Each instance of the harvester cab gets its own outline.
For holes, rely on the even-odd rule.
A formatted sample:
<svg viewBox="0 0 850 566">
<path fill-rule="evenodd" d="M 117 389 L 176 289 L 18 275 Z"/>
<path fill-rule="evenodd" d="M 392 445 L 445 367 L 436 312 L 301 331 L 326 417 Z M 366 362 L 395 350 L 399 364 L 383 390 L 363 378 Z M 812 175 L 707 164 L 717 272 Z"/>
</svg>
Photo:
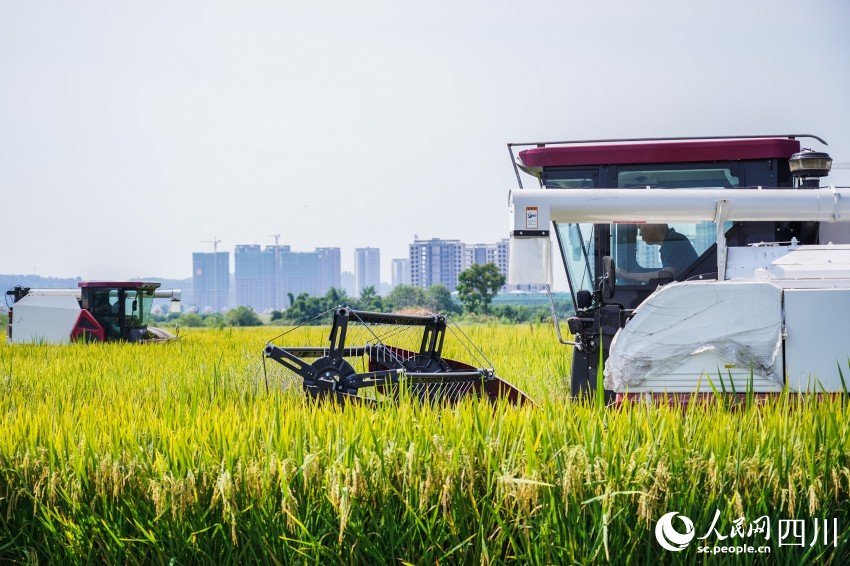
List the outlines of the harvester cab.
<svg viewBox="0 0 850 566">
<path fill-rule="evenodd" d="M 147 336 L 147 328 L 153 303 L 155 290 L 160 287 L 159 283 L 80 282 L 82 309 L 87 310 L 101 326 L 105 333 L 105 339 L 109 341 L 120 340 L 135 342 L 144 340 Z"/>
<path fill-rule="evenodd" d="M 826 153 L 802 149 L 800 138 L 827 144 L 813 135 L 727 138 L 648 139 L 509 144 L 519 188 L 511 191 L 511 256 L 509 284 L 551 284 L 550 239 L 557 243 L 576 313 L 566 321 L 574 339 L 560 341 L 574 346 L 570 392 L 576 397 L 594 391 L 601 358 L 605 369 L 606 397 L 627 391 L 692 391 L 706 372 L 737 370 L 743 378 L 755 368 L 767 391 L 786 385 L 783 372 L 793 366 L 799 384 L 807 358 L 788 359 L 782 341 L 785 304 L 817 284 L 800 280 L 817 279 L 824 288 L 847 289 L 850 283 L 836 267 L 848 253 L 839 244 L 850 241 L 850 228 L 844 209 L 848 190 L 821 186 L 821 178 L 829 172 L 831 160 Z M 738 310 L 772 329 L 767 345 L 731 338 L 738 329 L 730 328 L 732 312 L 710 302 L 727 293 L 743 297 L 747 293 L 730 283 L 772 280 L 767 284 L 779 294 L 769 322 L 743 304 Z M 806 274 L 777 270 L 790 252 L 818 250 L 824 255 L 793 259 L 809 266 Z M 664 301 L 701 286 L 700 290 L 677 306 L 676 314 L 665 320 L 671 336 L 661 329 L 645 330 L 671 312 Z M 850 294 L 808 294 L 809 309 L 821 301 L 850 305 Z M 534 177 L 536 188 L 524 188 L 522 172 Z M 687 319 L 711 325 L 702 331 L 688 326 Z M 768 352 L 760 357 L 747 357 L 754 350 Z M 817 266 L 828 255 L 833 266 Z M 766 286 L 757 296 L 773 295 Z M 839 359 L 850 352 L 836 352 Z"/>
<path fill-rule="evenodd" d="M 17 286 L 6 292 L 7 303 L 11 300 L 7 333 L 7 343 L 62 343 L 74 340 L 89 341 L 117 341 L 140 342 L 168 340 L 175 338 L 169 332 L 148 326 L 154 298 L 167 298 L 171 300 L 173 310 L 179 310 L 180 290 L 161 290 L 159 282 L 125 281 L 121 282 L 85 281 L 79 283 L 78 289 L 33 289 Z"/>
</svg>

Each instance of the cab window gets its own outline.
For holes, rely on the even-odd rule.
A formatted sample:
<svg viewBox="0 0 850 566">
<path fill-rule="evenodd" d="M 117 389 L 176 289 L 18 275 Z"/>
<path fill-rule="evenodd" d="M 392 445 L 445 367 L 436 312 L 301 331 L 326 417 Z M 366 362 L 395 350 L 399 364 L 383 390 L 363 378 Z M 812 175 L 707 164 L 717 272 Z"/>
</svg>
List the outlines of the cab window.
<svg viewBox="0 0 850 566">
<path fill-rule="evenodd" d="M 656 165 L 637 168 L 621 167 L 617 173 L 617 188 L 642 188 L 646 187 L 678 189 L 701 188 L 736 188 L 741 184 L 733 165 L 725 166 L 691 165 L 678 168 Z M 611 236 L 611 251 L 616 265 L 629 272 L 656 270 L 663 268 L 660 251 L 660 245 L 648 245 L 639 234 L 639 224 L 612 224 L 610 232 Z M 701 222 L 699 223 L 668 223 L 668 227 L 688 239 L 698 258 L 716 242 L 716 230 L 714 222 Z M 627 281 L 620 281 L 624 284 L 631 284 Z M 727 223 L 727 229 L 732 223 Z"/>
</svg>

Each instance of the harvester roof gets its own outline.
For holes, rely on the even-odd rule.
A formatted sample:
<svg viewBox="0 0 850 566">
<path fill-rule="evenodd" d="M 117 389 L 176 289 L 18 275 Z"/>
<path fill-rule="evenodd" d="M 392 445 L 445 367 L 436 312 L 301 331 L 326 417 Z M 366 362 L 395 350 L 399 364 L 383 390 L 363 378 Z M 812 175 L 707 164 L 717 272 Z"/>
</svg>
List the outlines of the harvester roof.
<svg viewBox="0 0 850 566">
<path fill-rule="evenodd" d="M 557 167 L 595 165 L 649 163 L 674 163 L 764 159 L 778 158 L 783 159 L 789 158 L 801 148 L 799 140 L 784 138 L 757 138 L 751 139 L 696 140 L 690 141 L 658 141 L 635 143 L 614 142 L 608 143 L 557 145 L 544 145 L 519 152 L 519 157 L 523 165 L 529 168 Z"/>
<path fill-rule="evenodd" d="M 131 281 L 83 281 L 78 283 L 79 288 L 114 288 L 131 289 L 154 290 L 160 287 L 161 283 L 157 282 Z"/>
</svg>

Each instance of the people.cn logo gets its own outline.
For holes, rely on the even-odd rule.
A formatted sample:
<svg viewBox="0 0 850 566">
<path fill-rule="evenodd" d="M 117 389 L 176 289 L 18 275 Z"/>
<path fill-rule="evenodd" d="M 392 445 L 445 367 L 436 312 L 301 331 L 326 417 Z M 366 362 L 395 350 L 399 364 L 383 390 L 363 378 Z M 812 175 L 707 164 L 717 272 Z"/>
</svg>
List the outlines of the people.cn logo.
<svg viewBox="0 0 850 566">
<path fill-rule="evenodd" d="M 667 513 L 660 518 L 656 524 L 655 535 L 658 542 L 662 547 L 668 550 L 677 552 L 683 550 L 695 536 L 695 531 L 694 526 L 690 519 L 674 511 Z M 683 534 L 677 531 L 673 526 L 672 521 L 678 515 L 685 527 L 685 533 Z"/>
</svg>

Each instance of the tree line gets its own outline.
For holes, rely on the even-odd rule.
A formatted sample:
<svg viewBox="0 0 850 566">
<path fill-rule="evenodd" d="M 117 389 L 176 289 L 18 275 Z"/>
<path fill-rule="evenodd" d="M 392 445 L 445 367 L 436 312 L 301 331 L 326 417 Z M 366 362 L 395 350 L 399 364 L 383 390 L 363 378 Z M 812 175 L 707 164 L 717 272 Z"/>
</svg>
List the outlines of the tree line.
<svg viewBox="0 0 850 566">
<path fill-rule="evenodd" d="M 351 297 L 342 289 L 331 288 L 323 296 L 317 297 L 302 293 L 297 295 L 289 294 L 289 308 L 271 311 L 271 324 L 292 325 L 324 321 L 323 314 L 343 305 L 359 310 L 378 312 L 439 313 L 482 320 L 492 320 L 511 323 L 524 322 L 541 322 L 549 319 L 551 315 L 549 306 L 492 305 L 493 299 L 505 282 L 505 276 L 501 274 L 495 264 L 489 263 L 484 265 L 474 265 L 459 274 L 457 290 L 459 301 L 455 301 L 446 285 L 438 284 L 425 288 L 409 285 L 398 285 L 384 297 L 380 296 L 372 286 L 364 288 L 359 297 Z M 183 326 L 260 326 L 264 322 L 251 307 L 239 306 L 224 313 L 168 315 L 154 318 L 158 322 L 176 322 Z M 561 316 L 566 315 L 571 307 L 563 301 L 557 301 L 556 308 Z"/>
</svg>

